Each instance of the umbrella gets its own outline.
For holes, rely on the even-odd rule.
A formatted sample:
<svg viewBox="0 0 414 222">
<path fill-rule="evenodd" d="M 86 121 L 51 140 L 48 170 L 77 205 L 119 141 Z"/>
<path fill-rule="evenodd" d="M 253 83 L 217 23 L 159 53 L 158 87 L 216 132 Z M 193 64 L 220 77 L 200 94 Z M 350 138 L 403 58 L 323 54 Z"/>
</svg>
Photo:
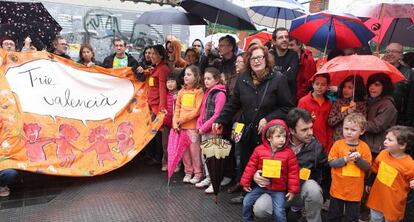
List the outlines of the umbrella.
<svg viewBox="0 0 414 222">
<path fill-rule="evenodd" d="M 185 10 L 191 13 L 196 14 L 212 22 L 233 27 L 242 30 L 256 30 L 256 29 L 245 9 L 226 0 L 183 0 L 180 4 Z"/>
<path fill-rule="evenodd" d="M 405 80 L 405 78 L 397 68 L 391 64 L 375 56 L 369 55 L 351 55 L 347 56 L 338 56 L 324 64 L 318 72 L 314 76 L 320 74 L 327 73 L 330 75 L 331 85 L 337 86 L 346 78 L 351 75 L 359 75 L 363 78 L 365 83 L 366 83 L 370 75 L 378 73 L 384 73 L 388 75 L 394 84 L 400 81 Z"/>
<path fill-rule="evenodd" d="M 356 16 L 360 17 L 373 18 L 411 18 L 414 14 L 414 3 L 401 3 L 393 2 L 377 1 L 376 3 L 370 4 L 353 4 L 349 11 L 351 13 Z"/>
<path fill-rule="evenodd" d="M 221 180 L 223 179 L 223 175 L 224 167 L 225 157 L 229 156 L 231 148 L 231 143 L 227 140 L 223 139 L 216 135 L 214 135 L 213 138 L 206 140 L 201 143 L 202 154 L 206 156 L 206 163 L 210 177 L 216 199 L 215 200 L 217 204 L 217 196 L 219 191 Z"/>
<path fill-rule="evenodd" d="M 191 143 L 191 142 L 187 134 L 182 131 L 176 132 L 178 131 L 172 130 L 171 130 L 169 135 L 168 142 L 168 148 L 167 146 L 168 154 L 168 160 L 167 171 L 168 179 L 170 179 L 179 162 L 180 161 L 185 150 Z"/>
<path fill-rule="evenodd" d="M 4 1 L 0 1 L 0 23 L 0 35 L 8 36 L 19 42 L 23 42 L 26 37 L 30 35 L 36 47 L 40 48 L 51 45 L 52 40 L 57 36 L 62 29 L 45 8 L 42 3 L 14 2 Z"/>
<path fill-rule="evenodd" d="M 290 27 L 291 21 L 292 20 L 305 14 L 307 14 L 307 11 L 303 5 L 294 0 L 260 0 L 251 2 L 249 6 L 246 9 L 249 15 L 254 23 L 259 25 L 273 28 L 280 27 Z"/>
<path fill-rule="evenodd" d="M 361 20 L 349 14 L 334 13 L 326 11 L 316 13 L 300 17 L 292 21 L 292 24 L 290 30 L 290 35 L 296 38 L 305 44 L 316 48 L 323 49 L 325 55 L 327 49 L 333 49 L 358 48 L 367 45 L 368 41 L 375 36 L 362 22 Z"/>
<path fill-rule="evenodd" d="M 272 33 L 263 31 L 264 32 L 260 32 L 247 36 L 244 40 L 244 48 L 243 46 L 244 51 L 247 51 L 249 44 L 255 39 L 256 39 L 260 40 L 263 45 L 272 39 Z"/>
<path fill-rule="evenodd" d="M 383 19 L 372 18 L 365 21 L 364 23 L 370 30 L 377 35 L 371 40 L 379 44 L 385 46 L 391 43 L 399 43 L 406 46 L 414 47 L 414 17 L 412 18 L 381 18 Z"/>
<path fill-rule="evenodd" d="M 205 42 L 210 41 L 211 41 L 218 44 L 220 38 L 225 36 L 228 35 L 233 36 L 231 37 L 235 38 L 236 42 L 239 42 L 239 39 L 237 35 L 229 33 L 218 33 L 210 35 L 209 35 L 205 37 Z"/>
<path fill-rule="evenodd" d="M 189 13 L 185 12 L 183 8 L 166 8 L 168 9 L 163 9 L 144 12 L 134 23 L 141 24 L 151 24 L 166 25 L 170 24 L 185 25 L 207 25 L 207 23 L 199 16 Z"/>
</svg>

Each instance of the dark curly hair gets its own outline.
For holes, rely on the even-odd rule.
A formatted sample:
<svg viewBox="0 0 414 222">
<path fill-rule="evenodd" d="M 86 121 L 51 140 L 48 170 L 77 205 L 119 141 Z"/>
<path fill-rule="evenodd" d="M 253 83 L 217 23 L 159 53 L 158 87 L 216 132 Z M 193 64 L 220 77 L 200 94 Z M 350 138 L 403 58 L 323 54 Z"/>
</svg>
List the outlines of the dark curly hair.
<svg viewBox="0 0 414 222">
<path fill-rule="evenodd" d="M 366 92 L 365 86 L 363 80 L 363 79 L 360 75 L 356 75 L 354 76 L 350 76 L 344 79 L 339 86 L 337 94 L 338 98 L 343 98 L 343 89 L 346 82 L 351 82 L 353 85 L 355 81 L 354 90 L 354 101 L 363 101 L 365 100 Z"/>
<path fill-rule="evenodd" d="M 382 92 L 380 96 L 391 95 L 393 92 L 394 87 L 390 78 L 387 74 L 383 73 L 377 73 L 370 76 L 367 81 L 367 90 L 369 95 L 369 87 L 373 84 L 378 81 L 379 82 L 382 84 L 383 88 Z"/>
</svg>

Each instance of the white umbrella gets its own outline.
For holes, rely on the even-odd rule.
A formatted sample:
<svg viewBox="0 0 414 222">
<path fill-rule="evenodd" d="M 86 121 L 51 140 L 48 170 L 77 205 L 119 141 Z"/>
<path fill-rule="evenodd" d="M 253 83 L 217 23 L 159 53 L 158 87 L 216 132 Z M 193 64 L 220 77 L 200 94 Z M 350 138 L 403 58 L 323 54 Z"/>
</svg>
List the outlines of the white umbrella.
<svg viewBox="0 0 414 222">
<path fill-rule="evenodd" d="M 250 3 L 246 9 L 253 22 L 258 25 L 274 28 L 281 27 L 289 28 L 291 24 L 291 20 L 301 16 L 308 13 L 305 7 L 296 1 L 294 0 L 258 0 Z"/>
</svg>

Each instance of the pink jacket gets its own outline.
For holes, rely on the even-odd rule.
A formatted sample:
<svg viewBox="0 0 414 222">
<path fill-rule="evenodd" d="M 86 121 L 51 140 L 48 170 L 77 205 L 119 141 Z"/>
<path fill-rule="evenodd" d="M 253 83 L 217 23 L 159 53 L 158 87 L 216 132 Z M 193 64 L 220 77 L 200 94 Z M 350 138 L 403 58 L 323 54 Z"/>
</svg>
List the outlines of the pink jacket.
<svg viewBox="0 0 414 222">
<path fill-rule="evenodd" d="M 211 131 L 212 125 L 219 115 L 226 102 L 226 89 L 224 85 L 222 84 L 218 84 L 213 87 L 212 88 L 207 90 L 203 97 L 203 99 L 201 107 L 200 115 L 197 121 L 197 125 L 196 125 L 200 132 L 206 133 L 210 133 Z M 216 91 L 217 90 L 219 91 L 216 95 L 214 103 L 214 113 L 212 117 L 207 120 L 205 118 L 206 109 L 208 96 L 210 95 L 212 91 Z"/>
<path fill-rule="evenodd" d="M 172 128 L 172 119 L 174 111 L 174 107 L 176 100 L 178 91 L 169 91 L 167 92 L 166 103 L 166 107 L 167 113 L 164 119 L 164 125 L 170 128 Z"/>
</svg>

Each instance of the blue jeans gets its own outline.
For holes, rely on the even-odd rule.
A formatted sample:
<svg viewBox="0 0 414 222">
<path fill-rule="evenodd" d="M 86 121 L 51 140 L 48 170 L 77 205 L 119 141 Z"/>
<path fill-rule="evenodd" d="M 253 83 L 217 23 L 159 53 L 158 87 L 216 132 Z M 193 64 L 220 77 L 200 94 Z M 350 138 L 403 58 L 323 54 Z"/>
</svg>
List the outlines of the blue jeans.
<svg viewBox="0 0 414 222">
<path fill-rule="evenodd" d="M 18 175 L 18 172 L 16 170 L 12 169 L 7 169 L 0 171 L 0 187 L 3 187 L 8 185 L 14 182 Z"/>
<path fill-rule="evenodd" d="M 274 220 L 278 222 L 287 222 L 285 208 L 284 209 L 285 200 L 285 192 L 273 191 L 265 189 L 267 188 L 258 187 L 258 186 L 253 188 L 252 192 L 247 193 L 243 200 L 243 211 L 242 209 L 243 217 L 243 221 L 252 221 L 254 220 L 253 213 L 253 206 L 256 201 L 262 194 L 266 193 L 270 195 L 272 200 L 272 203 Z"/>
</svg>

